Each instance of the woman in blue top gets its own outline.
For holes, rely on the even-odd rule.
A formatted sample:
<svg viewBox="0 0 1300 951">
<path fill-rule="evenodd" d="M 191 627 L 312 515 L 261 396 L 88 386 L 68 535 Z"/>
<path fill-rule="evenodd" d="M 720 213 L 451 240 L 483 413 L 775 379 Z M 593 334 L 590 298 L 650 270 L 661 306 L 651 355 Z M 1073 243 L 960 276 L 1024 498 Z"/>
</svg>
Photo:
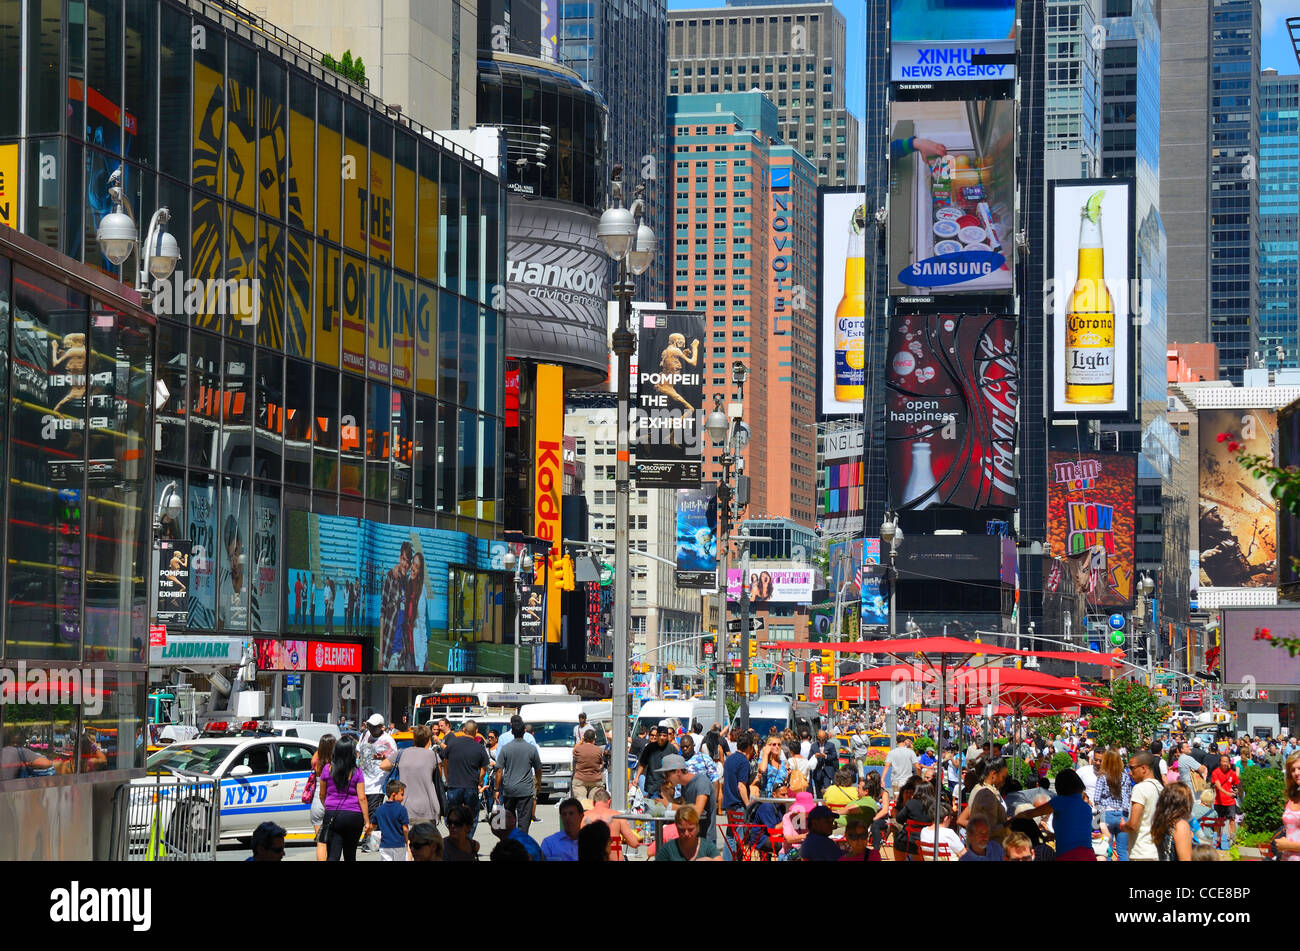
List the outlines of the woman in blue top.
<svg viewBox="0 0 1300 951">
<path fill-rule="evenodd" d="M 1103 819 L 1109 832 L 1111 845 L 1108 850 L 1108 860 L 1128 861 L 1128 834 L 1120 830 L 1129 815 L 1133 785 L 1122 758 L 1116 750 L 1109 750 L 1104 753 L 1093 797 L 1094 804 L 1102 811 Z"/>
<path fill-rule="evenodd" d="M 763 798 L 771 798 L 776 787 L 786 785 L 788 778 L 788 770 L 782 759 L 781 741 L 779 737 L 769 737 L 760 758 L 756 782 L 761 783 L 762 793 Z"/>
</svg>

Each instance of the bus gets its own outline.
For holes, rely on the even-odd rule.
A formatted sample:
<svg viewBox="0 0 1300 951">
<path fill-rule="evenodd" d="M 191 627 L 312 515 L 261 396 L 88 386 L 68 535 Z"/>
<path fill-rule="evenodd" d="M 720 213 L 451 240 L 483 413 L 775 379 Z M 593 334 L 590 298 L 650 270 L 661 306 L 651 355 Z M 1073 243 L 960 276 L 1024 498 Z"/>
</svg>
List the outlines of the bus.
<svg viewBox="0 0 1300 951">
<path fill-rule="evenodd" d="M 416 696 L 411 726 L 430 725 L 443 717 L 448 720 L 457 728 L 466 720 L 485 716 L 508 717 L 517 713 L 526 704 L 576 701 L 564 685 L 537 685 L 495 682 L 447 684 L 438 693 L 422 694 Z"/>
</svg>

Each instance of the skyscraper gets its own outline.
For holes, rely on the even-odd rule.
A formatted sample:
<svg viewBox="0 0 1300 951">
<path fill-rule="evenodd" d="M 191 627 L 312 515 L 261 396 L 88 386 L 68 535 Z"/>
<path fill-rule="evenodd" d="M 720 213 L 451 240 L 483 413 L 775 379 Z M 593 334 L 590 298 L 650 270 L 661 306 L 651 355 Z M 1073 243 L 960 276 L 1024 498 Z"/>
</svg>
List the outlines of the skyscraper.
<svg viewBox="0 0 1300 951">
<path fill-rule="evenodd" d="M 1223 376 L 1239 384 L 1258 347 L 1257 294 L 1259 222 L 1258 218 L 1260 14 L 1259 0 L 1163 0 L 1161 11 L 1162 34 L 1161 147 L 1166 158 L 1161 177 L 1161 207 L 1169 236 L 1169 337 L 1180 342 L 1212 342 L 1218 345 Z"/>
<path fill-rule="evenodd" d="M 1300 75 L 1279 75 L 1274 69 L 1265 69 L 1262 74 L 1260 104 L 1259 223 L 1260 228 L 1258 302 L 1260 355 L 1269 368 L 1297 366 L 1300 329 L 1297 319 L 1297 286 L 1298 226 L 1300 222 L 1300 182 L 1296 179 L 1300 157 Z"/>
<path fill-rule="evenodd" d="M 627 179 L 646 182 L 647 222 L 660 236 L 666 233 L 668 201 L 672 191 L 672 177 L 666 164 L 666 0 L 587 0 L 549 4 L 549 9 L 559 11 L 556 45 L 559 61 L 573 70 L 604 98 L 609 111 L 607 152 L 610 163 L 623 163 Z M 665 300 L 667 251 L 661 240 L 659 259 L 638 281 L 640 300 Z"/>
<path fill-rule="evenodd" d="M 746 453 L 746 473 L 752 481 L 749 517 L 782 516 L 812 526 L 815 518 L 816 382 L 814 369 L 816 277 L 816 170 L 800 152 L 780 141 L 776 106 L 761 92 L 680 96 L 669 97 L 669 148 L 676 186 L 673 228 L 673 305 L 709 314 L 708 363 L 703 365 L 706 401 L 711 406 L 714 393 L 730 399 L 732 361 L 742 361 L 751 371 L 745 390 L 745 418 L 755 436 Z M 707 465 L 705 481 L 718 479 L 717 465 Z"/>
<path fill-rule="evenodd" d="M 1100 169 L 1101 88 L 1101 29 L 1102 0 L 1046 0 L 1048 58 L 1046 63 L 1045 146 L 1050 177 L 1095 177 Z"/>
<path fill-rule="evenodd" d="M 722 9 L 671 10 L 668 15 L 668 94 L 744 92 L 755 88 L 767 93 L 779 112 L 778 135 L 786 143 L 799 149 L 814 165 L 821 185 L 857 184 L 858 120 L 845 106 L 846 26 L 844 17 L 829 0 L 768 5 L 732 3 Z"/>
</svg>

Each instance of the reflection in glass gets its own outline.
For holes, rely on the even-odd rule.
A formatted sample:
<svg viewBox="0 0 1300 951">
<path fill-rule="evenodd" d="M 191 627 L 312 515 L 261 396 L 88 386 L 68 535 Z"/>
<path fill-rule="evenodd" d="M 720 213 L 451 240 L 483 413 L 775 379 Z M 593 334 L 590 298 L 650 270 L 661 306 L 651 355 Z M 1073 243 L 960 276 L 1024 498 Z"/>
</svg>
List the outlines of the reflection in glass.
<svg viewBox="0 0 1300 951">
<path fill-rule="evenodd" d="M 365 422 L 365 381 L 344 372 L 341 381 L 339 441 L 340 449 L 340 493 L 359 497 L 363 495 L 364 463 L 364 447 L 362 439 L 362 427 Z"/>
<path fill-rule="evenodd" d="M 221 458 L 218 466 L 221 470 L 241 475 L 252 475 L 252 459 L 253 350 L 248 346 L 227 342 L 225 346 L 223 387 L 218 395 L 219 403 L 218 412 L 223 421 Z"/>
<path fill-rule="evenodd" d="M 261 479 L 268 479 L 276 483 L 281 481 L 282 443 L 285 426 L 285 406 L 282 377 L 284 362 L 281 357 L 261 351 L 258 356 L 256 371 L 257 384 L 255 420 L 255 461 L 254 474 Z"/>
<path fill-rule="evenodd" d="M 216 626 L 216 560 L 218 547 L 217 532 L 217 483 L 215 475 L 201 473 L 191 470 L 185 516 L 191 548 L 190 596 L 188 602 L 188 628 L 195 630 L 214 630 Z"/>
<path fill-rule="evenodd" d="M 253 632 L 277 633 L 279 629 L 279 581 L 280 543 L 283 527 L 281 520 L 278 487 L 259 484 L 254 489 L 252 520 L 252 572 L 250 580 L 250 608 Z"/>
<path fill-rule="evenodd" d="M 226 477 L 223 481 L 219 527 L 217 603 L 219 628 L 239 632 L 248 630 L 250 613 L 249 576 L 251 561 L 249 548 L 250 528 L 250 485 L 248 480 Z"/>
<path fill-rule="evenodd" d="M 339 373 L 318 366 L 315 370 L 315 387 L 314 391 L 315 411 L 312 424 L 313 428 L 312 442 L 314 450 L 313 485 L 318 489 L 337 491 L 338 482 L 339 410 Z"/>
<path fill-rule="evenodd" d="M 369 386 L 370 393 L 369 410 L 365 432 L 367 467 L 367 498 L 378 501 L 387 500 L 389 492 L 389 459 L 391 454 L 392 440 L 391 426 L 393 413 L 392 389 L 372 382 Z"/>
<path fill-rule="evenodd" d="M 313 436 L 312 405 L 312 371 L 310 365 L 296 360 L 286 360 L 283 409 L 284 449 L 285 456 L 284 475 L 285 482 L 304 486 L 310 484 L 311 445 Z"/>
<path fill-rule="evenodd" d="M 0 781 L 68 774 L 76 771 L 76 758 L 73 751 L 74 742 L 72 713 L 76 708 L 70 704 L 12 704 L 5 707 L 3 725 L 0 735 Z M 92 767 L 99 767 L 101 763 L 96 762 Z"/>
</svg>

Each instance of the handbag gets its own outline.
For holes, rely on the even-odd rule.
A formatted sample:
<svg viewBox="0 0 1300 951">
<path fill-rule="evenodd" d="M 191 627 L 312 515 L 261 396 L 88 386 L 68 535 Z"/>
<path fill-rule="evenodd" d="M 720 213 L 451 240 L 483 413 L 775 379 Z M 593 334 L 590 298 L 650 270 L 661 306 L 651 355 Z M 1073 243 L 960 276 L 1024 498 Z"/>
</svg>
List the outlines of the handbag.
<svg viewBox="0 0 1300 951">
<path fill-rule="evenodd" d="M 305 805 L 311 805 L 317 788 L 317 774 L 313 771 L 307 778 L 301 798 L 301 803 Z"/>
</svg>

